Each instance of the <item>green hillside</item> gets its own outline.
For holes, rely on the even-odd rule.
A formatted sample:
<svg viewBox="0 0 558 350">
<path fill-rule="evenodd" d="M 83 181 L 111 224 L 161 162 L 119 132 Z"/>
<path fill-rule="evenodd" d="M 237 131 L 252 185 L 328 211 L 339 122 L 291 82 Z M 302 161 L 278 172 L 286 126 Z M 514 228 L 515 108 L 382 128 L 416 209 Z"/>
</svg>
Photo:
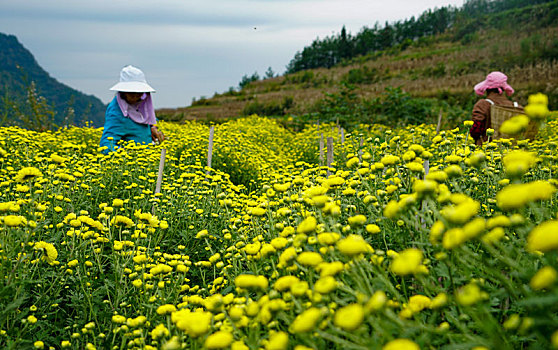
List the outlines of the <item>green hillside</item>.
<svg viewBox="0 0 558 350">
<path fill-rule="evenodd" d="M 59 82 L 48 74 L 37 62 L 31 53 L 12 35 L 0 34 L 0 125 L 22 125 L 26 123 L 43 124 L 42 116 L 57 126 L 70 124 L 83 125 L 88 121 L 97 126 L 102 126 L 104 119 L 104 114 L 106 107 L 97 97 L 85 94 L 69 87 Z M 54 115 L 50 115 L 49 111 L 55 111 Z"/>
<path fill-rule="evenodd" d="M 441 110 L 445 122 L 451 124 L 468 117 L 469 111 L 477 97 L 473 94 L 473 86 L 483 80 L 489 71 L 498 70 L 507 73 L 511 85 L 516 89 L 515 99 L 524 104 L 529 93 L 542 92 L 549 96 L 551 106 L 556 106 L 558 99 L 558 1 L 529 1 L 519 0 L 497 1 L 475 0 L 466 2 L 461 9 L 440 9 L 426 12 L 418 18 L 388 24 L 383 28 L 364 29 L 356 35 L 344 33 L 316 41 L 296 55 L 289 65 L 288 74 L 264 80 L 243 78 L 243 87 L 194 101 L 190 107 L 157 111 L 160 117 L 172 121 L 195 119 L 216 120 L 255 113 L 262 115 L 281 116 L 294 122 L 311 120 L 351 122 L 356 120 L 400 124 L 436 121 Z M 301 70 L 294 69 L 304 52 L 328 44 L 331 52 L 341 52 L 344 45 L 353 48 L 362 47 L 365 33 L 384 32 L 390 27 L 392 39 L 389 46 L 374 48 L 374 41 L 370 38 L 368 52 L 361 48 L 350 55 L 340 55 L 335 65 Z M 409 23 L 422 24 L 425 29 L 417 29 L 414 37 L 404 33 Z M 436 27 L 436 18 L 441 18 L 443 26 Z M 442 10 L 446 15 L 436 14 Z"/>
</svg>

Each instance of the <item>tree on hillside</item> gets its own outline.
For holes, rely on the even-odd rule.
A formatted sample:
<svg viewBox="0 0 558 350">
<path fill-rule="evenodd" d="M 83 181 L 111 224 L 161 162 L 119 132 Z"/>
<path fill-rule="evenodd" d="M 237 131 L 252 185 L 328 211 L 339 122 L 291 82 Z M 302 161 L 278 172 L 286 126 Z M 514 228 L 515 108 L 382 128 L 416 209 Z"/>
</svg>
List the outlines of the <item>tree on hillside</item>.
<svg viewBox="0 0 558 350">
<path fill-rule="evenodd" d="M 275 73 L 270 65 L 265 73 L 264 78 L 267 79 L 273 78 L 275 77 Z"/>
<path fill-rule="evenodd" d="M 477 30 L 481 22 L 487 25 L 496 25 L 486 21 L 485 17 L 491 14 L 500 13 L 504 15 L 506 11 L 552 2 L 557 0 L 468 0 L 460 9 L 450 6 L 432 9 L 423 12 L 418 18 L 412 17 L 406 20 L 397 21 L 392 23 L 386 22 L 382 28 L 376 23 L 372 28 L 364 27 L 354 36 L 349 35 L 343 25 L 340 34 L 329 36 L 321 40 L 317 38 L 311 44 L 295 54 L 294 58 L 288 63 L 286 73 L 288 74 L 303 70 L 322 67 L 329 68 L 347 59 L 387 49 L 398 45 L 403 49 L 422 37 L 441 34 L 450 28 L 454 28 L 454 39 L 459 40 Z"/>
<path fill-rule="evenodd" d="M 241 89 L 248 85 L 249 83 L 260 80 L 259 74 L 256 72 L 254 72 L 251 76 L 245 75 L 242 77 L 240 82 L 239 83 L 239 88 Z"/>
</svg>

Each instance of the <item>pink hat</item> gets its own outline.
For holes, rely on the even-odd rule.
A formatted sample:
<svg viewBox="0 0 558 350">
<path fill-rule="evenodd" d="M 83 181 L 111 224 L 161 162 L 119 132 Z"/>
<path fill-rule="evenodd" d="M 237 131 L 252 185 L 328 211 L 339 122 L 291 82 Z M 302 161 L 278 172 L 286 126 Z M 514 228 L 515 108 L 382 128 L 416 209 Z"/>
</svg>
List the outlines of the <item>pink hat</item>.
<svg viewBox="0 0 558 350">
<path fill-rule="evenodd" d="M 498 89 L 500 95 L 503 91 L 502 90 L 506 91 L 507 95 L 510 96 L 514 93 L 514 89 L 507 83 L 507 76 L 501 72 L 495 71 L 487 75 L 485 80 L 475 85 L 474 90 L 477 95 L 482 96 L 484 95 L 487 89 Z"/>
</svg>

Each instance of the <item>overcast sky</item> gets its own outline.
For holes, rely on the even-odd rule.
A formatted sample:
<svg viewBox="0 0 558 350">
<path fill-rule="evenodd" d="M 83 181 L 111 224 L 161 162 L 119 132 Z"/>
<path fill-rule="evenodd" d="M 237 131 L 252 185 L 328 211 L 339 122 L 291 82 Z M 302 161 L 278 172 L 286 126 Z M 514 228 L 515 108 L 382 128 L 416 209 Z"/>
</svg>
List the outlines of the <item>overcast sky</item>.
<svg viewBox="0 0 558 350">
<path fill-rule="evenodd" d="M 108 89 L 118 81 L 120 69 L 129 63 L 143 70 L 148 81 L 157 91 L 153 98 L 156 108 L 188 106 L 193 98 L 210 97 L 216 92 L 220 93 L 237 86 L 243 75 L 257 72 L 262 77 L 269 66 L 281 75 L 294 55 L 317 38 L 339 33 L 344 24 L 350 34 L 356 34 L 364 26 L 371 27 L 378 21 L 382 25 L 387 21 L 391 22 L 417 16 L 426 10 L 449 5 L 462 6 L 465 0 L 208 0 L 202 1 L 180 0 L 0 0 L 0 32 L 14 35 L 34 56 L 41 67 L 59 81 L 84 93 L 97 96 L 105 103 L 109 103 L 115 94 Z"/>
</svg>

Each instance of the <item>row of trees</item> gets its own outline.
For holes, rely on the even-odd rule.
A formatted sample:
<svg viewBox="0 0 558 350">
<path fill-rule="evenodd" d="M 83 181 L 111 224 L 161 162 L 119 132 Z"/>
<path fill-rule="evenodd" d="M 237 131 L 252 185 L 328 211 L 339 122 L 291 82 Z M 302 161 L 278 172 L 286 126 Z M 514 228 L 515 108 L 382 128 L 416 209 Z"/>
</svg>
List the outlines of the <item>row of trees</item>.
<svg viewBox="0 0 558 350">
<path fill-rule="evenodd" d="M 347 32 L 344 26 L 339 34 L 320 39 L 314 40 L 311 45 L 296 53 L 294 57 L 287 66 L 286 74 L 294 73 L 303 70 L 323 67 L 329 68 L 338 64 L 344 60 L 363 55 L 385 50 L 398 45 L 404 48 L 421 38 L 442 33 L 451 28 L 456 32 L 455 39 L 459 40 L 467 34 L 478 29 L 484 15 L 499 13 L 542 3 L 552 2 L 557 0 L 469 0 L 460 8 L 449 6 L 426 11 L 417 18 L 413 17 L 392 23 L 386 22 L 382 28 L 377 22 L 373 28 L 363 27 L 360 32 L 353 36 Z"/>
</svg>

